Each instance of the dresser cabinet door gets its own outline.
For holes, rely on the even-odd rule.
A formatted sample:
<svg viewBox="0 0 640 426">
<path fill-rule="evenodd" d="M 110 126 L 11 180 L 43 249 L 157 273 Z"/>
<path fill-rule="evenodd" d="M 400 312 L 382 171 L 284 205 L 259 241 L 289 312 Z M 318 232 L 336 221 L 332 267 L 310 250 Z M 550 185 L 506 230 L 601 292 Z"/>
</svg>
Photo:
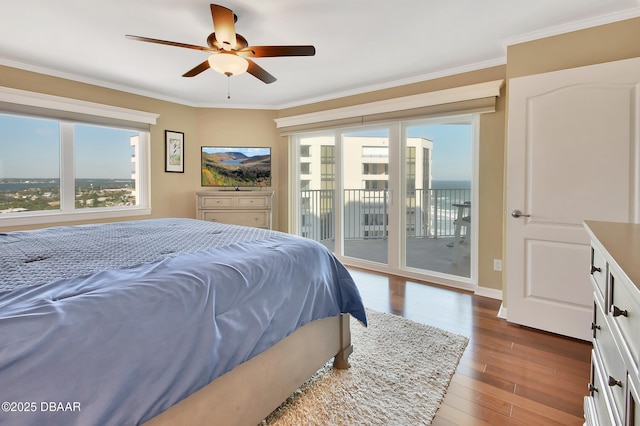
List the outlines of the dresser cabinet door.
<svg viewBox="0 0 640 426">
<path fill-rule="evenodd" d="M 608 392 L 612 395 L 614 404 L 613 410 L 618 419 L 624 419 L 624 412 L 626 396 L 626 386 L 627 372 L 613 335 L 609 327 L 602 309 L 599 303 L 595 303 L 595 321 L 596 327 L 594 335 L 594 347 L 602 361 L 602 369 L 604 385 L 608 388 Z M 604 389 L 600 389 L 604 394 Z"/>
<path fill-rule="evenodd" d="M 604 307 L 608 306 L 608 301 L 606 288 L 607 266 L 605 258 L 597 247 L 593 246 L 591 248 L 591 258 L 590 273 L 599 297 L 605 303 Z"/>
<path fill-rule="evenodd" d="M 593 404 L 595 407 L 595 418 L 598 425 L 613 425 L 620 424 L 620 419 L 614 419 L 614 415 L 610 412 L 607 395 L 607 386 L 604 381 L 600 372 L 601 368 L 599 364 L 599 358 L 592 351 L 592 379 L 590 387 L 590 394 L 593 399 Z"/>
<path fill-rule="evenodd" d="M 619 329 L 631 355 L 633 361 L 635 365 L 640 365 L 640 291 L 636 288 L 634 284 L 624 279 L 624 275 L 614 268 L 610 266 L 610 281 L 612 297 L 610 309 L 610 313 Z"/>
<path fill-rule="evenodd" d="M 627 412 L 627 424 L 633 426 L 640 426 L 640 390 L 634 383 L 633 379 L 629 375 L 628 380 L 629 386 Z"/>
</svg>

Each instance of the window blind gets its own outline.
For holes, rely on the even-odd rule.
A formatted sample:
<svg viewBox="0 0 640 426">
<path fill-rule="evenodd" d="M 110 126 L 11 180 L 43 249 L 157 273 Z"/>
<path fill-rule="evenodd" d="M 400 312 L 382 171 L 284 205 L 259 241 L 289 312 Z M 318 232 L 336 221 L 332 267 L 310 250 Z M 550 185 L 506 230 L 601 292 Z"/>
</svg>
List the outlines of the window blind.
<svg viewBox="0 0 640 426">
<path fill-rule="evenodd" d="M 151 125 L 156 123 L 158 114 L 128 109 L 73 99 L 3 87 L 0 87 L 0 111 L 11 114 L 18 114 L 65 120 L 109 126 L 114 126 L 139 130 L 149 131 Z"/>
<path fill-rule="evenodd" d="M 348 127 L 370 124 L 433 117 L 495 112 L 496 99 L 500 94 L 500 90 L 504 83 L 504 79 L 490 82 L 431 92 L 341 108 L 275 119 L 281 135 L 285 136 L 297 133 L 335 128 Z"/>
</svg>

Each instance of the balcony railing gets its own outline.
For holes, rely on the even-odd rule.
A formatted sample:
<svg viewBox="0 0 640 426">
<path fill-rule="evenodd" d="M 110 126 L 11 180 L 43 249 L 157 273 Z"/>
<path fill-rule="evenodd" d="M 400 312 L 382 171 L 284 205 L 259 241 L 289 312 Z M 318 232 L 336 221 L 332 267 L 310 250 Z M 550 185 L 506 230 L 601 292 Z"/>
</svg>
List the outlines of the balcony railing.
<svg viewBox="0 0 640 426">
<path fill-rule="evenodd" d="M 470 189 L 417 189 L 408 192 L 406 198 L 406 238 L 437 238 L 454 236 L 457 209 L 454 205 L 470 201 Z M 389 190 L 344 189 L 344 211 L 343 226 L 345 239 L 363 239 L 386 238 L 388 234 L 388 222 Z M 302 190 L 301 195 L 301 227 L 302 235 L 319 241 L 333 239 L 335 219 L 334 214 L 335 203 L 333 190 Z"/>
</svg>

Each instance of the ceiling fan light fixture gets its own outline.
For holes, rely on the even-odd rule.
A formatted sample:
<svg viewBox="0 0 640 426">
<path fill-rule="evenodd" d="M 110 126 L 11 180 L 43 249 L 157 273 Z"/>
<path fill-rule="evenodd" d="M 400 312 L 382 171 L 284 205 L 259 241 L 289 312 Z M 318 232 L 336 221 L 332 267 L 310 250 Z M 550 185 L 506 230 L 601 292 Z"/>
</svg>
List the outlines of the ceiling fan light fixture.
<svg viewBox="0 0 640 426">
<path fill-rule="evenodd" d="M 220 73 L 228 76 L 241 74 L 247 71 L 248 67 L 248 61 L 244 58 L 231 53 L 218 53 L 210 56 L 208 59 L 209 64 L 211 68 Z"/>
</svg>

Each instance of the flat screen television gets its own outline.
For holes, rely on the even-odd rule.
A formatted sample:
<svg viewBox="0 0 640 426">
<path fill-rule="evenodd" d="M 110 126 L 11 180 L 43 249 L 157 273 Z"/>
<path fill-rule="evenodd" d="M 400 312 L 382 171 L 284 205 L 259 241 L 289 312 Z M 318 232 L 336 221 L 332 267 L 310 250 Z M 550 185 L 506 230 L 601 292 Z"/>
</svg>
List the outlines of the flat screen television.
<svg viewBox="0 0 640 426">
<path fill-rule="evenodd" d="M 201 187 L 232 187 L 236 188 L 247 187 L 271 187 L 271 147 L 236 147 L 202 146 L 201 151 Z"/>
</svg>

